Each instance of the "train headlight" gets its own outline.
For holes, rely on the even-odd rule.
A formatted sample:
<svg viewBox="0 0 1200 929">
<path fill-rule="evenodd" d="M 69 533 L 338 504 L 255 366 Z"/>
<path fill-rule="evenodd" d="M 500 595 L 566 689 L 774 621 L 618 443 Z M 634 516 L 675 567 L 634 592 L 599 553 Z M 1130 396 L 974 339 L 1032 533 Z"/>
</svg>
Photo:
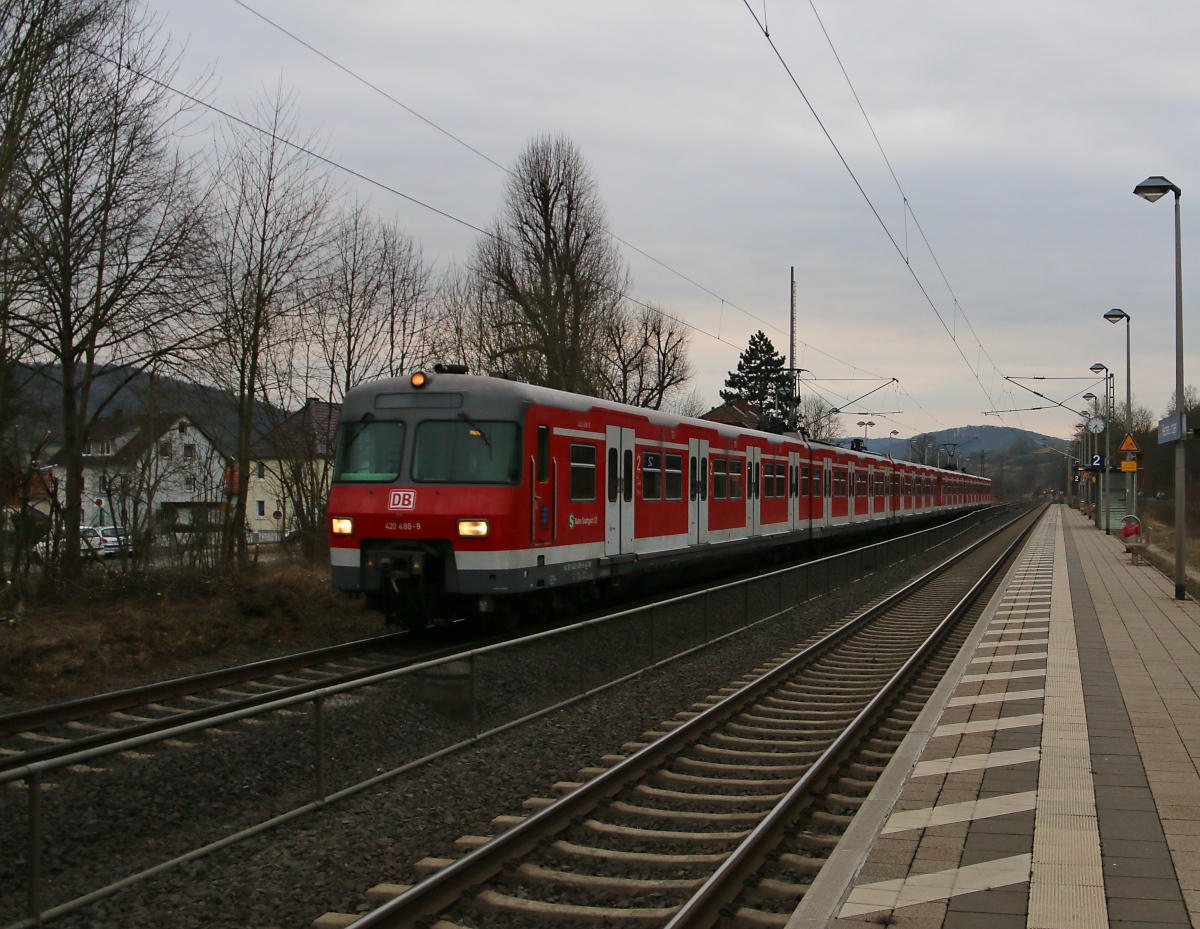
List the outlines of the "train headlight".
<svg viewBox="0 0 1200 929">
<path fill-rule="evenodd" d="M 488 536 L 489 532 L 489 525 L 487 519 L 459 519 L 457 525 L 458 536 L 466 538 L 480 538 Z"/>
<path fill-rule="evenodd" d="M 353 519 L 344 517 L 336 517 L 331 519 L 331 527 L 333 535 L 352 535 L 354 531 Z"/>
<path fill-rule="evenodd" d="M 421 388 L 425 386 L 428 379 L 427 375 L 423 372 L 418 371 L 411 376 L 410 381 L 412 388 Z"/>
</svg>

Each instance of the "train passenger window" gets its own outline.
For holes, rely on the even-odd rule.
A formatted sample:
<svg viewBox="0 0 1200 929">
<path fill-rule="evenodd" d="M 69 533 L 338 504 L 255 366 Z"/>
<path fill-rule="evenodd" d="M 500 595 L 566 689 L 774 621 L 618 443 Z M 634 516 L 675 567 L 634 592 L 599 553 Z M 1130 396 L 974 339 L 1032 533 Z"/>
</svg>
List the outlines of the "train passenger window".
<svg viewBox="0 0 1200 929">
<path fill-rule="evenodd" d="M 570 498 L 573 501 L 587 502 L 596 500 L 596 446 L 589 444 L 574 444 L 570 445 Z"/>
<path fill-rule="evenodd" d="M 777 463 L 775 467 L 775 493 L 776 497 L 783 497 L 787 496 L 786 482 L 787 478 L 786 474 L 787 468 L 783 463 Z"/>
<path fill-rule="evenodd" d="M 799 493 L 801 497 L 807 497 L 809 494 L 809 467 L 802 467 L 800 470 L 800 480 Z M 820 472 L 814 472 L 814 487 L 816 488 L 815 495 L 819 495 L 819 479 L 816 475 Z"/>
<path fill-rule="evenodd" d="M 664 498 L 668 500 L 682 500 L 683 475 L 682 468 L 682 455 L 666 454 L 665 459 L 665 470 L 664 474 L 665 486 Z"/>
<path fill-rule="evenodd" d="M 607 490 L 608 502 L 615 503 L 618 496 L 619 474 L 618 460 L 619 456 L 617 448 L 610 448 L 608 451 L 607 464 Z"/>
<path fill-rule="evenodd" d="M 661 479 L 662 453 L 647 451 L 642 453 L 642 483 L 644 500 L 659 500 L 661 496 Z"/>
<path fill-rule="evenodd" d="M 700 459 L 700 499 L 705 502 L 708 497 L 708 458 L 704 457 Z"/>
<path fill-rule="evenodd" d="M 728 464 L 729 492 L 729 499 L 741 499 L 742 493 L 743 461 L 736 459 L 730 459 Z"/>
<path fill-rule="evenodd" d="M 539 425 L 537 429 L 537 443 L 536 454 L 537 482 L 544 482 L 548 480 L 549 474 L 549 427 L 545 425 Z"/>
<path fill-rule="evenodd" d="M 468 420 L 464 419 L 449 421 L 426 420 L 417 426 L 412 463 L 412 478 L 417 482 L 474 484 L 487 483 L 518 483 L 521 478 L 521 455 L 520 428 L 518 423 Z"/>
<path fill-rule="evenodd" d="M 868 474 L 864 471 L 859 470 L 855 474 L 855 495 L 859 497 L 863 497 L 867 496 L 869 492 L 868 479 Z"/>
<path fill-rule="evenodd" d="M 840 498 L 844 498 L 848 496 L 848 472 L 843 469 L 834 469 L 832 476 L 832 496 Z"/>
<path fill-rule="evenodd" d="M 723 500 L 727 498 L 727 461 L 723 458 L 714 458 L 712 463 L 713 481 L 713 498 L 716 500 Z"/>
<path fill-rule="evenodd" d="M 689 465 L 689 500 L 696 500 L 698 493 L 697 461 L 696 456 L 690 456 Z"/>
<path fill-rule="evenodd" d="M 334 482 L 382 482 L 395 481 L 399 475 L 404 432 L 404 424 L 399 422 L 344 423 L 339 429 L 334 475 Z"/>
<path fill-rule="evenodd" d="M 624 502 L 629 502 L 633 501 L 634 467 L 633 454 L 632 450 L 625 450 L 623 457 L 623 480 L 622 495 Z"/>
<path fill-rule="evenodd" d="M 800 470 L 798 465 L 793 465 L 789 467 L 789 497 L 796 498 L 799 492 L 799 472 Z"/>
<path fill-rule="evenodd" d="M 762 488 L 762 497 L 774 498 L 774 472 L 775 466 L 774 462 L 766 462 L 761 464 L 763 485 Z"/>
</svg>

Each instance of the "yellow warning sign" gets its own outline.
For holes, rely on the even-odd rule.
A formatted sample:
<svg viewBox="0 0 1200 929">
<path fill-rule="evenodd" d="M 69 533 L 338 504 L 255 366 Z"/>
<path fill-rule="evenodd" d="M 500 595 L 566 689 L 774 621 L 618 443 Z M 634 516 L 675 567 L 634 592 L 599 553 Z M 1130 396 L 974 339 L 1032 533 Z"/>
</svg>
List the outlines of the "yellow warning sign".
<svg viewBox="0 0 1200 929">
<path fill-rule="evenodd" d="M 1140 447 L 1139 447 L 1131 434 L 1127 434 L 1124 440 L 1117 451 L 1122 452 L 1140 452 Z"/>
<path fill-rule="evenodd" d="M 1120 463 L 1120 470 L 1123 472 L 1136 472 L 1138 469 L 1137 462 L 1132 460 L 1122 460 Z"/>
</svg>

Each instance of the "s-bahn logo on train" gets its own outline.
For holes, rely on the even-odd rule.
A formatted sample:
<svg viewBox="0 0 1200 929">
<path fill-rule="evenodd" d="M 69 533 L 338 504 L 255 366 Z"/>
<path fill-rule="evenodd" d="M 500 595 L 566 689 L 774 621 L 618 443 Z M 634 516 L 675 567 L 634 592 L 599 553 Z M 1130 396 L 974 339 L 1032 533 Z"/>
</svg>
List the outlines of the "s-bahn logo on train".
<svg viewBox="0 0 1200 929">
<path fill-rule="evenodd" d="M 409 490 L 393 490 L 390 492 L 389 505 L 389 509 L 398 510 L 411 510 L 415 509 L 416 499 L 416 494 L 415 490 L 407 489 Z"/>
</svg>

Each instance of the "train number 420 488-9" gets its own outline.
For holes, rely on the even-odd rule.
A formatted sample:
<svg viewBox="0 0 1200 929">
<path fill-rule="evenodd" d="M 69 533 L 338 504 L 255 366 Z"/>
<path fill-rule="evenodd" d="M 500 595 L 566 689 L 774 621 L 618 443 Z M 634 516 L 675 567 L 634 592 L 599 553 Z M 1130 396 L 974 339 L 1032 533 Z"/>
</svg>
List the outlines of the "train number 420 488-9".
<svg viewBox="0 0 1200 929">
<path fill-rule="evenodd" d="M 421 523 L 405 522 L 386 522 L 385 529 L 389 531 L 419 531 L 421 528 Z"/>
</svg>

